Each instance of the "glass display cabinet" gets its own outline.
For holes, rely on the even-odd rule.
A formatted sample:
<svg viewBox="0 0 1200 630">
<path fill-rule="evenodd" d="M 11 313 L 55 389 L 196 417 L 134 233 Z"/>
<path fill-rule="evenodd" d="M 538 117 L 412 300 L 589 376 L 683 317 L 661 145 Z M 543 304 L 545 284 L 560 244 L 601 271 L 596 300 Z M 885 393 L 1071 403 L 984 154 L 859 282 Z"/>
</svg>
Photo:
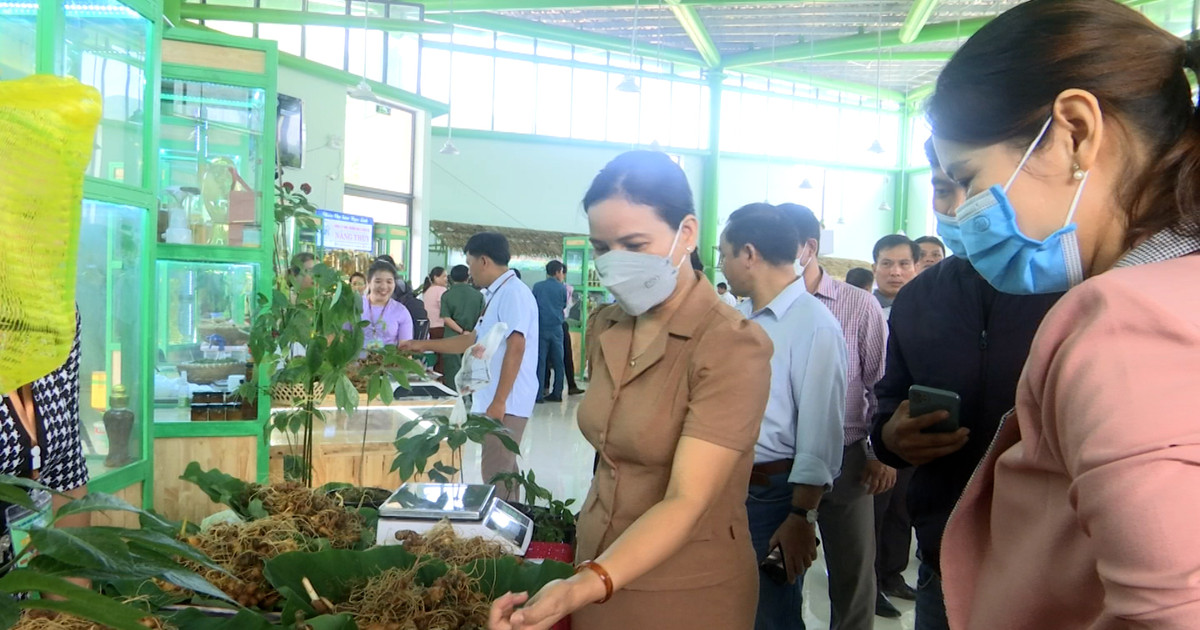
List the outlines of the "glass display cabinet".
<svg viewBox="0 0 1200 630">
<path fill-rule="evenodd" d="M 38 10 L 36 5 L 17 4 L 13 6 L 0 7 L 0 80 L 11 80 L 34 74 L 37 68 L 37 16 Z"/>
<path fill-rule="evenodd" d="M 85 199 L 83 205 L 77 271 L 77 304 L 81 320 L 80 409 L 81 433 L 90 474 L 94 478 L 142 460 L 144 403 L 149 392 L 143 378 L 142 360 L 143 356 L 142 309 L 146 296 L 144 273 L 148 266 L 145 238 L 148 213 L 145 209 Z"/>
<path fill-rule="evenodd" d="M 394 445 L 398 429 L 408 421 L 435 416 L 450 416 L 455 399 L 450 392 L 444 397 L 401 398 L 386 406 L 378 401 L 368 405 L 365 396 L 360 394 L 360 407 L 350 416 L 338 410 L 333 396 L 326 397 L 319 407 L 326 417 L 326 422 L 314 427 L 314 452 L 313 485 L 318 486 L 328 482 L 344 482 L 362 486 L 394 489 L 402 485 L 398 473 L 390 469 L 397 452 Z M 270 442 L 270 476 L 273 481 L 284 481 L 290 463 L 300 457 L 302 444 L 298 435 L 273 430 Z M 451 462 L 449 448 L 444 445 L 438 459 L 447 463 Z"/>
<path fill-rule="evenodd" d="M 611 296 L 601 285 L 593 263 L 594 258 L 591 244 L 586 237 L 565 237 L 563 241 L 563 261 L 567 268 L 566 283 L 574 288 L 568 311 L 568 317 L 576 366 L 576 377 L 587 380 L 587 358 L 586 333 L 589 319 L 600 307 L 612 302 Z"/>
<path fill-rule="evenodd" d="M 273 293 L 273 259 L 277 44 L 181 26 L 163 34 L 160 93 L 154 113 L 161 117 L 161 139 L 155 154 L 158 212 L 155 227 L 156 252 L 153 321 L 154 507 L 171 518 L 200 518 L 217 509 L 202 492 L 177 478 L 193 460 L 206 469 L 216 468 L 247 481 L 264 481 L 268 474 L 265 426 L 269 409 L 257 397 L 244 401 L 231 394 L 252 375 L 247 344 L 258 295 Z"/>
<path fill-rule="evenodd" d="M 164 77 L 161 88 L 162 139 L 159 154 L 161 183 L 160 243 L 242 247 L 259 247 L 264 239 L 259 209 L 262 204 L 264 183 L 261 173 L 264 157 L 264 131 L 266 111 L 266 91 L 262 89 Z"/>
<path fill-rule="evenodd" d="M 214 263 L 159 260 L 156 265 L 157 326 L 154 396 L 157 422 L 257 420 L 257 410 L 253 401 L 240 401 L 233 394 L 250 373 L 248 341 L 259 269 L 257 264 Z"/>
<path fill-rule="evenodd" d="M 397 263 L 401 276 L 406 277 L 409 264 L 409 244 L 411 240 L 410 227 L 385 224 L 375 224 L 373 228 L 373 251 L 369 252 L 344 249 L 329 249 L 324 246 L 321 230 L 322 221 L 318 216 L 315 229 L 296 228 L 293 251 L 312 253 L 320 258 L 324 264 L 347 276 L 355 272 L 366 273 L 370 265 L 377 256 L 386 254 L 392 256 Z"/>
</svg>

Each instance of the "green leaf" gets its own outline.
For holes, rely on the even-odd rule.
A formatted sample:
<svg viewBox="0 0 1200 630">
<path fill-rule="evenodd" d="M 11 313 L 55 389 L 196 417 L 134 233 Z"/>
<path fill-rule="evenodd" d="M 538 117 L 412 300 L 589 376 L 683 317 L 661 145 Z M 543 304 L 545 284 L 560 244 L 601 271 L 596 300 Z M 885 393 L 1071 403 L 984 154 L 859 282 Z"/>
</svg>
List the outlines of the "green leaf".
<svg viewBox="0 0 1200 630">
<path fill-rule="evenodd" d="M 508 451 L 520 455 L 520 450 L 519 446 L 509 435 L 502 433 L 495 433 L 494 435 Z"/>
<path fill-rule="evenodd" d="M 259 614 L 246 610 L 242 610 L 232 617 L 225 617 L 211 616 L 195 608 L 188 608 L 166 617 L 172 625 L 182 630 L 269 630 L 279 627 L 272 624 Z"/>
<path fill-rule="evenodd" d="M 19 608 L 53 610 L 70 614 L 108 626 L 117 630 L 145 630 L 139 621 L 148 615 L 145 611 L 129 605 L 124 605 L 91 590 L 71 583 L 62 578 L 38 574 L 26 569 L 17 569 L 0 578 L 0 591 L 11 594 L 31 591 L 60 596 L 63 600 L 34 599 L 17 602 Z"/>
<path fill-rule="evenodd" d="M 335 391 L 336 403 L 339 409 L 348 414 L 352 414 L 358 406 L 358 394 L 349 378 L 343 373 L 336 382 Z"/>
<path fill-rule="evenodd" d="M 17 601 L 10 597 L 0 597 L 0 627 L 5 628 L 10 628 L 15 625 L 19 621 L 20 613 L 20 609 L 17 605 Z"/>
<path fill-rule="evenodd" d="M 12 485 L 4 484 L 0 484 L 0 502 L 18 505 L 32 511 L 37 511 L 37 508 L 30 496 L 27 490 Z"/>
<path fill-rule="evenodd" d="M 54 522 L 75 514 L 87 513 L 101 511 L 123 511 L 138 514 L 145 514 L 142 510 L 115 496 L 104 493 L 90 492 L 88 495 L 70 502 L 60 508 L 54 518 Z"/>
<path fill-rule="evenodd" d="M 228 506 L 236 513 L 244 518 L 251 517 L 245 501 L 250 494 L 251 484 L 245 481 L 224 473 L 217 469 L 204 471 L 196 461 L 189 463 L 180 479 L 194 484 L 200 488 L 211 500 Z"/>
<path fill-rule="evenodd" d="M 128 547 L 120 537 L 100 531 L 83 531 L 88 528 L 34 528 L 29 531 L 32 544 L 40 554 L 48 556 L 66 564 L 91 569 L 97 569 L 115 573 L 123 571 L 132 572 L 136 571 L 136 566 L 129 561 L 130 555 Z"/>
</svg>

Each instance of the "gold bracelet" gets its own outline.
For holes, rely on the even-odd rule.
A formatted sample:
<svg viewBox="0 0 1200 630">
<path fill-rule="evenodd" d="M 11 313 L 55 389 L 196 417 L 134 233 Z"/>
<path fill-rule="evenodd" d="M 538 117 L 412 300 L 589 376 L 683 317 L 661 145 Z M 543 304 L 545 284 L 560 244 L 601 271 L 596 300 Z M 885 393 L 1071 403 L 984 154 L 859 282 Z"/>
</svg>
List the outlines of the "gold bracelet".
<svg viewBox="0 0 1200 630">
<path fill-rule="evenodd" d="M 598 563 L 589 560 L 582 563 L 575 569 L 576 575 L 584 570 L 590 570 L 599 576 L 605 588 L 605 594 L 604 598 L 595 603 L 600 604 L 605 603 L 611 599 L 614 592 L 614 584 L 610 574 Z"/>
</svg>

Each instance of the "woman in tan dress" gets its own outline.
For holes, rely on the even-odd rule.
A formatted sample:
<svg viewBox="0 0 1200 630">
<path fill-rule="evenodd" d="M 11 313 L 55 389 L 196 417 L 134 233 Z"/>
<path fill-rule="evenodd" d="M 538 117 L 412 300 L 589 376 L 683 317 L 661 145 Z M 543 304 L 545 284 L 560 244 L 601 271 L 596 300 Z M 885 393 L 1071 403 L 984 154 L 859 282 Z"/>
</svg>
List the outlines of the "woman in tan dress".
<svg viewBox="0 0 1200 630">
<path fill-rule="evenodd" d="M 581 430 L 601 456 L 578 526 L 577 559 L 581 566 L 573 578 L 551 583 L 527 603 L 527 594 L 509 594 L 494 602 L 490 623 L 491 630 L 543 630 L 570 614 L 574 630 L 691 630 L 696 629 L 749 630 L 753 627 L 758 590 L 755 557 L 750 541 L 745 504 L 755 444 L 767 400 L 772 346 L 764 332 L 721 301 L 709 281 L 686 265 L 696 246 L 699 228 L 686 175 L 665 153 L 630 152 L 616 158 L 598 176 L 584 199 L 598 274 L 618 303 L 596 313 L 589 333 L 593 379 L 577 414 Z"/>
</svg>

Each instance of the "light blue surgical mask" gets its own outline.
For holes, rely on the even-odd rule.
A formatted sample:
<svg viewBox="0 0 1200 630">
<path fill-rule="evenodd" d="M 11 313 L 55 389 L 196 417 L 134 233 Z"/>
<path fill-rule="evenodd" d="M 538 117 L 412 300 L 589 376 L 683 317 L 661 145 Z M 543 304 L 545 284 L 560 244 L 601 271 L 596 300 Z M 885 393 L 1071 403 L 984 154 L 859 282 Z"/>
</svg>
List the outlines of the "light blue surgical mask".
<svg viewBox="0 0 1200 630">
<path fill-rule="evenodd" d="M 973 267 L 999 291 L 1011 294 L 1039 294 L 1063 292 L 1083 281 L 1083 268 L 1077 234 L 1077 226 L 1072 222 L 1089 175 L 1083 171 L 1063 227 L 1040 241 L 1030 238 L 1021 232 L 1018 226 L 1016 213 L 1007 194 L 1013 183 L 1050 127 L 1052 118 L 1046 123 L 1021 160 L 1005 187 L 997 185 L 970 198 L 958 209 L 956 219 L 962 246 Z"/>
<path fill-rule="evenodd" d="M 962 257 L 966 255 L 966 249 L 961 237 L 961 227 L 956 216 L 945 215 L 935 211 L 934 213 L 937 222 L 936 229 L 937 234 L 941 238 L 948 249 L 955 255 Z"/>
</svg>

